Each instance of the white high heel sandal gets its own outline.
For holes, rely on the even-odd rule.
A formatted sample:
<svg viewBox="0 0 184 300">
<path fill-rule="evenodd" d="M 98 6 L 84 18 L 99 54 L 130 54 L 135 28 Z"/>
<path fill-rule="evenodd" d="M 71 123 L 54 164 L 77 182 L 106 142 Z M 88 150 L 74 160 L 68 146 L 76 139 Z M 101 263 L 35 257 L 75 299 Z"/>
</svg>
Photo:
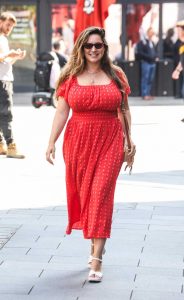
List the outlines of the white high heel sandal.
<svg viewBox="0 0 184 300">
<path fill-rule="evenodd" d="M 95 283 L 100 282 L 102 281 L 103 273 L 100 271 L 95 271 L 91 269 L 88 275 L 88 282 L 93 282 Z M 102 259 L 96 258 L 97 257 L 92 257 L 92 260 L 96 260 L 101 262 L 99 263 L 102 263 Z"/>
<path fill-rule="evenodd" d="M 88 268 L 91 268 L 91 265 L 93 257 L 90 253 L 88 260 Z M 104 255 L 106 251 L 106 250 L 104 247 L 103 250 L 102 255 Z M 94 244 L 91 244 L 91 246 L 94 246 Z"/>
</svg>

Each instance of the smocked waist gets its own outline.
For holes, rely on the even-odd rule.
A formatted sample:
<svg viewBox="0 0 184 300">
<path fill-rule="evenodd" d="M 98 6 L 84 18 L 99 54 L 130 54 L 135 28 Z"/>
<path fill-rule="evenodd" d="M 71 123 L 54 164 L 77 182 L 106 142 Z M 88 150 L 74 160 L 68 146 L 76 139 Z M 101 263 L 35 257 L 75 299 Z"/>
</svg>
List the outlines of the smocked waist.
<svg viewBox="0 0 184 300">
<path fill-rule="evenodd" d="M 95 111 L 92 111 L 88 112 L 73 112 L 72 117 L 72 119 L 77 120 L 102 120 L 113 119 L 117 118 L 117 111 L 99 111 L 101 112 Z"/>
</svg>

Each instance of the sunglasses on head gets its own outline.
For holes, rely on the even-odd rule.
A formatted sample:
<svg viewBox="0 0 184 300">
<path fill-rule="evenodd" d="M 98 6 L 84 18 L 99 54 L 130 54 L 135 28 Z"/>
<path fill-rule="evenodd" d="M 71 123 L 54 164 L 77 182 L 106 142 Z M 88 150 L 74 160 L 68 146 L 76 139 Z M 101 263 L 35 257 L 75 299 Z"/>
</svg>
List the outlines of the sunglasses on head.
<svg viewBox="0 0 184 300">
<path fill-rule="evenodd" d="M 93 45 L 96 49 L 100 49 L 105 45 L 103 43 L 100 42 L 96 43 L 92 44 L 94 43 L 88 43 L 84 44 L 84 48 L 87 49 L 92 49 L 93 47 Z"/>
</svg>

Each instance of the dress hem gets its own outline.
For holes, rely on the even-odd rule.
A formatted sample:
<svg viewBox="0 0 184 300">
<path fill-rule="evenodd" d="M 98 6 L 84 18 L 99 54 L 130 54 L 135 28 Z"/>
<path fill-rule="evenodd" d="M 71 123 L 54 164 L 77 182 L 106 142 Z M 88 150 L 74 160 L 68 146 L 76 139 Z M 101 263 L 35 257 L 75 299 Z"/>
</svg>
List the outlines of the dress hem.
<svg viewBox="0 0 184 300">
<path fill-rule="evenodd" d="M 91 236 L 85 235 L 84 231 L 83 234 L 83 235 L 85 239 L 92 239 L 96 238 L 94 239 L 100 238 L 107 239 L 105 238 L 110 238 L 110 237 L 109 233 L 108 235 L 98 236 L 93 236 L 95 235 Z M 72 230 L 84 230 L 81 228 L 73 228 L 71 229 L 66 231 L 67 236 L 68 235 L 72 234 Z"/>
</svg>

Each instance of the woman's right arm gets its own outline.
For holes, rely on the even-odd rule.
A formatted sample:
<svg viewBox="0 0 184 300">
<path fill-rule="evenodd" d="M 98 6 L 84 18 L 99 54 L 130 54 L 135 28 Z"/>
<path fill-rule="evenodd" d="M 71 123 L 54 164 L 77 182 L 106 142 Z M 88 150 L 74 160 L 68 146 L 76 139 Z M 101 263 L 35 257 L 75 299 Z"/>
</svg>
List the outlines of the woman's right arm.
<svg viewBox="0 0 184 300">
<path fill-rule="evenodd" d="M 60 97 L 58 103 L 52 126 L 51 132 L 49 140 L 48 147 L 46 153 L 46 159 L 49 163 L 53 164 L 53 159 L 55 159 L 55 143 L 60 135 L 65 125 L 68 118 L 69 113 L 70 109 L 69 105 L 67 103 L 64 99 L 65 98 Z"/>
</svg>

